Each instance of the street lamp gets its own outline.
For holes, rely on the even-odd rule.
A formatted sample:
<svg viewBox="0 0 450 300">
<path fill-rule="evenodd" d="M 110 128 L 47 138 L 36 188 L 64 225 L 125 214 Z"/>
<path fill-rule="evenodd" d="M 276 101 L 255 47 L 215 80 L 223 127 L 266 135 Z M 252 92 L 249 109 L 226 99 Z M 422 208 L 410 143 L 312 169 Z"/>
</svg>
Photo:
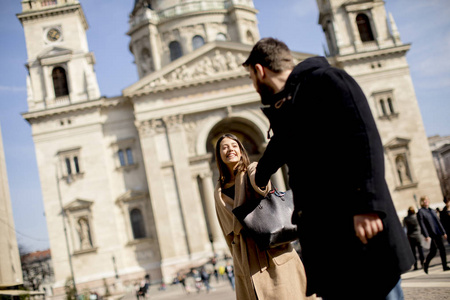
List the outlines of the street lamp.
<svg viewBox="0 0 450 300">
<path fill-rule="evenodd" d="M 55 174 L 57 185 L 58 197 L 61 210 L 63 226 L 64 233 L 66 242 L 66 246 L 67 250 L 69 263 L 75 294 L 75 299 L 79 298 L 78 297 L 78 294 L 75 279 L 72 262 L 72 256 L 70 252 L 69 243 L 66 225 L 65 218 L 66 217 L 62 202 L 62 200 L 60 188 L 60 184 L 58 174 L 57 168 L 55 165 Z"/>
</svg>

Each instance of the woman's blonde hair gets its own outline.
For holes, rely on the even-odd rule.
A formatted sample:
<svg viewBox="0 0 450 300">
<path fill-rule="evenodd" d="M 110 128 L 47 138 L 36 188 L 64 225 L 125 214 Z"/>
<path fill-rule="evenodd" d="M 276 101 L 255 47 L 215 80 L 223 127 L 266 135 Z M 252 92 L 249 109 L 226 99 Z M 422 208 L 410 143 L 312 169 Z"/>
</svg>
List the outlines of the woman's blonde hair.
<svg viewBox="0 0 450 300">
<path fill-rule="evenodd" d="M 230 133 L 228 133 L 221 136 L 217 141 L 215 149 L 215 156 L 216 162 L 219 172 L 219 181 L 222 186 L 230 181 L 231 175 L 228 168 L 221 158 L 220 153 L 220 144 L 224 138 L 228 138 L 233 140 L 237 143 L 239 147 L 241 152 L 241 156 L 240 160 L 235 167 L 234 172 L 236 174 L 240 172 L 245 172 L 250 162 L 247 152 L 244 147 L 240 140 L 234 135 Z"/>
</svg>

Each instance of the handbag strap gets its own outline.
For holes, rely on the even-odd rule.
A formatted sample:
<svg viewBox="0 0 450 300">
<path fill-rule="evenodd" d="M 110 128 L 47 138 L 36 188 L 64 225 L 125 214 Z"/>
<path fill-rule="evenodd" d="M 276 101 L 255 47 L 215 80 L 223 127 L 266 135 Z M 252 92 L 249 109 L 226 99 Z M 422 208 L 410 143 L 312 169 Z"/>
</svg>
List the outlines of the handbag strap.
<svg viewBox="0 0 450 300">
<path fill-rule="evenodd" d="M 259 194 L 259 193 L 255 191 L 251 183 L 250 177 L 248 173 L 249 172 L 245 172 L 246 180 L 246 189 L 245 193 L 246 199 L 258 199 L 263 198 L 265 197 Z M 285 192 L 283 192 L 279 191 L 273 183 L 274 182 L 268 181 L 271 183 L 272 187 L 272 189 L 267 193 L 275 193 L 275 195 L 279 197 L 283 197 L 285 194 Z"/>
</svg>

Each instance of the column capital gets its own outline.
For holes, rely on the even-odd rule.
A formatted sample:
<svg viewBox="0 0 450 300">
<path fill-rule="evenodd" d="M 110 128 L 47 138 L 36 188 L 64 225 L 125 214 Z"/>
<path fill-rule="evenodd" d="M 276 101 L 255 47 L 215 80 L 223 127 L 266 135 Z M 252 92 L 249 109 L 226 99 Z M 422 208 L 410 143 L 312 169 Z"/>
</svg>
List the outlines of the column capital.
<svg viewBox="0 0 450 300">
<path fill-rule="evenodd" d="M 183 120 L 183 115 L 181 114 L 178 115 L 164 116 L 162 119 L 167 129 L 170 130 L 178 129 L 182 128 Z"/>
<path fill-rule="evenodd" d="M 152 120 L 136 121 L 135 120 L 135 125 L 138 130 L 141 137 L 148 136 L 152 136 L 164 129 L 163 128 L 163 123 L 161 119 L 150 119 Z"/>
<path fill-rule="evenodd" d="M 198 174 L 198 176 L 202 179 L 212 178 L 213 172 L 210 170 L 206 171 L 203 171 Z"/>
</svg>

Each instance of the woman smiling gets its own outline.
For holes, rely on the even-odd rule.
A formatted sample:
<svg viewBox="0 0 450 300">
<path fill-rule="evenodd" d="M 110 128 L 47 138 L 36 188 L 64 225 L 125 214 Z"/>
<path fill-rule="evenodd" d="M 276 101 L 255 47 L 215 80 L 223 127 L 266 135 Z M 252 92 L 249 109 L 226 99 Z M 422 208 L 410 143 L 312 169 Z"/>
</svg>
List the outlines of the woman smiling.
<svg viewBox="0 0 450 300">
<path fill-rule="evenodd" d="M 233 214 L 232 210 L 246 202 L 246 195 L 256 193 L 264 197 L 270 189 L 270 185 L 262 189 L 256 186 L 254 176 L 257 163 L 250 163 L 247 153 L 242 144 L 237 137 L 231 134 L 225 134 L 217 140 L 215 155 L 220 177 L 215 189 L 215 200 L 217 216 L 225 238 L 233 258 L 237 300 L 294 299 L 306 299 L 306 278 L 303 265 L 299 257 L 290 244 L 284 245 L 264 251 L 259 250 L 254 240 L 246 235 L 242 226 Z"/>
</svg>

